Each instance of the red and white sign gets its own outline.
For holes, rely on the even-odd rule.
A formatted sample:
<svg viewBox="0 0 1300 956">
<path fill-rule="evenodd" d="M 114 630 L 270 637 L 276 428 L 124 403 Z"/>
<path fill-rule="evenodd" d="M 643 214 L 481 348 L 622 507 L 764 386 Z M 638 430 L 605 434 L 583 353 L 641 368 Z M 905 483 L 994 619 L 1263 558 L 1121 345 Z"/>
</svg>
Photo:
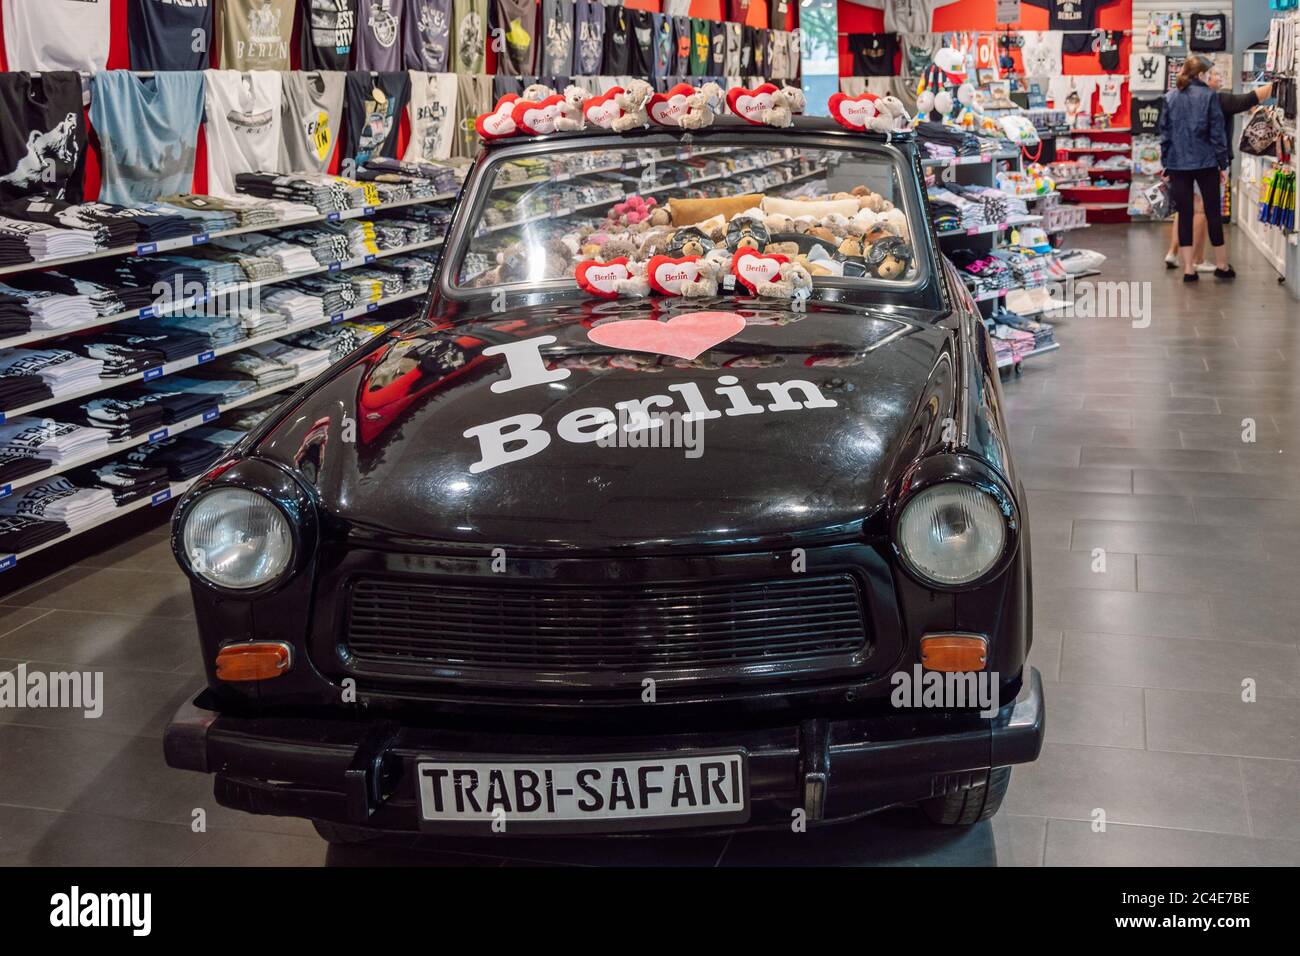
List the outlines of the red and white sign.
<svg viewBox="0 0 1300 956">
<path fill-rule="evenodd" d="M 773 107 L 772 95 L 779 89 L 772 83 L 764 83 L 751 90 L 743 87 L 734 87 L 728 90 L 726 97 L 727 104 L 734 114 L 754 125 L 765 125 L 761 116 Z"/>
<path fill-rule="evenodd" d="M 840 92 L 831 95 L 828 101 L 829 112 L 836 121 L 846 128 L 856 132 L 865 132 L 868 123 L 881 113 L 877 104 L 878 97 L 868 92 L 852 97 Z"/>
<path fill-rule="evenodd" d="M 519 100 L 518 95 L 513 93 L 502 96 L 492 111 L 478 116 L 475 121 L 475 126 L 480 136 L 486 140 L 505 138 L 517 134 L 517 128 L 512 114 L 515 102 Z"/>
<path fill-rule="evenodd" d="M 779 254 L 763 254 L 747 248 L 738 251 L 734 257 L 732 269 L 737 280 L 755 295 L 758 282 L 771 282 L 778 279 L 780 266 L 790 261 L 787 256 Z"/>
<path fill-rule="evenodd" d="M 697 91 L 689 84 L 679 83 L 666 93 L 654 93 L 647 104 L 647 114 L 652 121 L 661 126 L 680 126 L 680 119 L 688 112 L 687 99 Z"/>
<path fill-rule="evenodd" d="M 630 272 L 627 265 L 628 261 L 626 257 L 619 257 L 606 262 L 601 262 L 594 260 L 585 260 L 579 263 L 575 270 L 575 280 L 578 286 L 590 294 L 606 298 L 618 297 L 616 282 L 630 278 Z"/>
<path fill-rule="evenodd" d="M 560 94 L 554 94 L 538 102 L 523 100 L 516 101 L 512 111 L 512 119 L 519 132 L 529 135 L 543 135 L 555 132 L 556 122 L 560 116 L 564 97 Z"/>
<path fill-rule="evenodd" d="M 674 258 L 662 255 L 655 255 L 647 263 L 647 275 L 650 287 L 664 295 L 680 295 L 683 283 L 696 281 L 699 277 L 699 256 L 689 256 Z"/>
<path fill-rule="evenodd" d="M 615 98 L 624 92 L 623 87 L 615 86 L 599 95 L 590 97 L 583 102 L 582 110 L 588 123 L 598 127 L 607 129 L 612 128 L 613 121 L 622 116 L 624 111 L 617 105 Z"/>
</svg>

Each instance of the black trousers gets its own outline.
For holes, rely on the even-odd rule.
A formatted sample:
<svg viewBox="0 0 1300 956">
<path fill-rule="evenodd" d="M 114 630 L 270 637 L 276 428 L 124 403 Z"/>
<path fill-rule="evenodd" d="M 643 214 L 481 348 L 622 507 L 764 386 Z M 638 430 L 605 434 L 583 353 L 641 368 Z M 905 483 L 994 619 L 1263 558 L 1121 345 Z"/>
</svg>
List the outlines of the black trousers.
<svg viewBox="0 0 1300 956">
<path fill-rule="evenodd" d="M 1225 244 L 1221 212 L 1220 183 L 1220 172 L 1216 167 L 1196 170 L 1169 170 L 1170 193 L 1171 201 L 1178 214 L 1178 239 L 1180 248 L 1193 246 L 1194 198 L 1193 187 L 1199 188 L 1206 217 L 1209 237 L 1212 246 L 1219 247 Z"/>
</svg>

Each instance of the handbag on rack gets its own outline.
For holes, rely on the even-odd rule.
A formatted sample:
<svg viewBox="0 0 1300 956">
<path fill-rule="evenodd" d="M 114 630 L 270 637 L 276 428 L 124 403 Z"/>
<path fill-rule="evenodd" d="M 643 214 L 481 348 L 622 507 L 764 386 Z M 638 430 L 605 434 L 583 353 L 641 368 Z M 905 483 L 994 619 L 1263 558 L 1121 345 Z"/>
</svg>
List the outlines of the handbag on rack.
<svg viewBox="0 0 1300 956">
<path fill-rule="evenodd" d="M 1267 107 L 1261 107 L 1254 112 L 1245 123 L 1238 148 L 1244 153 L 1255 155 L 1275 155 L 1281 132 L 1281 126 L 1274 109 Z"/>
<path fill-rule="evenodd" d="M 1171 201 L 1167 183 L 1163 181 L 1158 181 L 1146 189 L 1145 198 L 1149 206 L 1149 216 L 1158 219 L 1163 219 L 1169 216 L 1171 211 Z"/>
</svg>

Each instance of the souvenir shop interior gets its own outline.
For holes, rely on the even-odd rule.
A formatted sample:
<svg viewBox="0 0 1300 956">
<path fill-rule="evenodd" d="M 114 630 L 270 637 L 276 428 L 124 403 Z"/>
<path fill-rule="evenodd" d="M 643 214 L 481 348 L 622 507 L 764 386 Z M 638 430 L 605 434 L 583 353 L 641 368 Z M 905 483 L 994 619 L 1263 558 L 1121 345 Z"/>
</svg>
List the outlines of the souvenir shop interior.
<svg viewBox="0 0 1300 956">
<path fill-rule="evenodd" d="M 337 0 L 0 0 L 0 672 L 19 665 L 103 668 L 112 687 L 103 721 L 0 708 L 0 745 L 73 770 L 11 774 L 0 785 L 0 863 L 321 864 L 344 857 L 299 819 L 249 815 L 217 806 L 208 777 L 167 768 L 158 739 L 171 716 L 204 682 L 189 586 L 172 553 L 168 520 L 176 500 L 301 386 L 426 306 L 459 215 L 458 197 L 497 115 L 528 121 L 513 104 L 575 103 L 591 125 L 610 90 L 646 87 L 668 103 L 683 83 L 722 116 L 734 91 L 795 88 L 794 111 L 838 119 L 864 102 L 877 131 L 915 136 L 928 209 L 904 208 L 895 173 L 815 148 L 563 150 L 501 166 L 451 273 L 465 289 L 516 283 L 589 288 L 578 260 L 628 261 L 756 250 L 792 259 L 812 281 L 860 276 L 905 284 L 916 276 L 912 243 L 930 232 L 984 318 L 1034 522 L 1035 664 L 1058 699 L 1043 759 L 1026 771 L 978 849 L 921 838 L 884 813 L 835 848 L 762 837 L 707 846 L 582 844 L 369 850 L 363 861 L 699 862 L 869 862 L 1103 865 L 1142 862 L 1300 862 L 1300 833 L 1286 797 L 1300 777 L 1293 722 L 1300 717 L 1300 602 L 1269 589 L 1300 530 L 1300 483 L 1278 467 L 1300 422 L 1295 383 L 1300 286 L 1294 157 L 1299 14 L 1290 0 Z M 1216 272 L 1198 206 L 1196 272 L 1185 276 L 1161 145 L 1172 135 L 1165 107 L 1190 56 L 1222 97 L 1229 162 L 1218 201 L 1236 279 Z M 1227 712 L 1225 699 L 1250 674 L 1273 694 L 1244 718 Z M 1120 837 L 1089 841 L 1088 813 L 1112 806 Z M 1122 287 L 1133 314 L 1098 315 L 1099 289 Z M 1202 547 L 1218 548 L 1235 566 L 1216 570 Z M 202 833 L 189 826 L 194 807 L 210 814 Z M 86 839 L 92 828 L 120 834 L 108 843 Z M 1244 419 L 1259 431 L 1243 449 Z"/>
</svg>

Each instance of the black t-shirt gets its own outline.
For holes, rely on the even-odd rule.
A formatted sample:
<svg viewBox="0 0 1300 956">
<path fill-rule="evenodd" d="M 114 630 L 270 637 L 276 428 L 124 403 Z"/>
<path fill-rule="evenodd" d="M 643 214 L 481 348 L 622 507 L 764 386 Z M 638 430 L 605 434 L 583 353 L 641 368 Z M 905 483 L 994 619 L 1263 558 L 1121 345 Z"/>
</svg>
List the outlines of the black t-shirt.
<svg viewBox="0 0 1300 956">
<path fill-rule="evenodd" d="M 1165 102 L 1163 96 L 1149 97 L 1142 97 L 1134 96 L 1131 100 L 1131 126 L 1133 134 L 1157 135 L 1161 116 L 1163 112 Z"/>
<path fill-rule="evenodd" d="M 166 0 L 127 0 L 128 39 L 131 67 L 136 70 L 155 71 L 190 71 L 201 70 L 208 67 L 212 33 L 212 4 L 192 5 L 179 5 Z"/>
<path fill-rule="evenodd" d="M 756 37 L 756 29 L 745 25 L 742 30 L 741 60 L 740 67 L 742 76 L 756 76 L 755 65 L 755 54 L 754 49 Z"/>
<path fill-rule="evenodd" d="M 849 34 L 848 45 L 853 58 L 853 76 L 895 76 L 894 64 L 897 47 L 897 35 L 893 33 L 876 33 L 874 34 Z"/>
<path fill-rule="evenodd" d="M 18 72 L 0 72 L 0 200 L 10 200 L 32 195 L 46 195 L 73 203 L 81 203 L 84 187 L 84 170 L 87 147 L 87 127 L 82 102 L 82 86 L 79 74 L 73 71 L 56 71 L 37 74 Z"/>
<path fill-rule="evenodd" d="M 628 75 L 631 59 L 629 37 L 629 19 L 626 11 L 622 6 L 605 8 L 604 54 L 601 73 L 608 76 Z"/>
<path fill-rule="evenodd" d="M 673 60 L 672 75 L 679 76 L 687 76 L 690 71 L 689 67 L 693 41 L 693 35 L 690 16 L 674 15 L 672 19 L 674 36 L 673 49 L 674 56 Z"/>
<path fill-rule="evenodd" d="M 1064 53 L 1081 53 L 1090 51 L 1092 36 L 1087 32 L 1094 29 L 1097 9 L 1116 1 L 1114 0 L 1024 0 L 1028 5 L 1046 9 L 1049 13 L 1049 29 L 1065 31 L 1086 31 L 1082 33 L 1067 33 L 1063 39 L 1062 47 Z"/>
<path fill-rule="evenodd" d="M 625 11 L 631 28 L 631 42 L 628 49 L 629 68 L 627 74 L 638 77 L 648 78 L 654 75 L 654 36 L 652 15 L 649 11 L 633 9 Z"/>
<path fill-rule="evenodd" d="M 372 73 L 368 71 L 352 71 L 347 74 L 345 84 L 345 111 L 343 123 L 343 152 L 339 155 L 355 160 L 358 167 L 373 155 L 397 159 L 398 131 L 401 117 L 406 107 L 410 91 L 409 74 L 405 71 Z"/>
<path fill-rule="evenodd" d="M 1189 48 L 1194 51 L 1205 52 L 1217 52 L 1226 50 L 1226 16 L 1222 14 L 1207 15 L 1193 14 L 1191 18 L 1191 28 L 1189 36 Z"/>
<path fill-rule="evenodd" d="M 726 27 L 724 21 L 713 21 L 711 25 L 710 38 L 710 54 L 708 76 L 723 76 L 725 72 L 726 44 Z"/>
<path fill-rule="evenodd" d="M 1107 72 L 1116 72 L 1120 66 L 1120 45 L 1123 35 L 1122 31 L 1098 31 L 1098 48 L 1099 62 L 1102 69 Z"/>
<path fill-rule="evenodd" d="M 299 0 L 299 25 L 301 40 L 301 61 L 303 70 L 322 70 L 345 71 L 350 67 L 355 41 L 356 15 L 357 0 Z"/>
</svg>

